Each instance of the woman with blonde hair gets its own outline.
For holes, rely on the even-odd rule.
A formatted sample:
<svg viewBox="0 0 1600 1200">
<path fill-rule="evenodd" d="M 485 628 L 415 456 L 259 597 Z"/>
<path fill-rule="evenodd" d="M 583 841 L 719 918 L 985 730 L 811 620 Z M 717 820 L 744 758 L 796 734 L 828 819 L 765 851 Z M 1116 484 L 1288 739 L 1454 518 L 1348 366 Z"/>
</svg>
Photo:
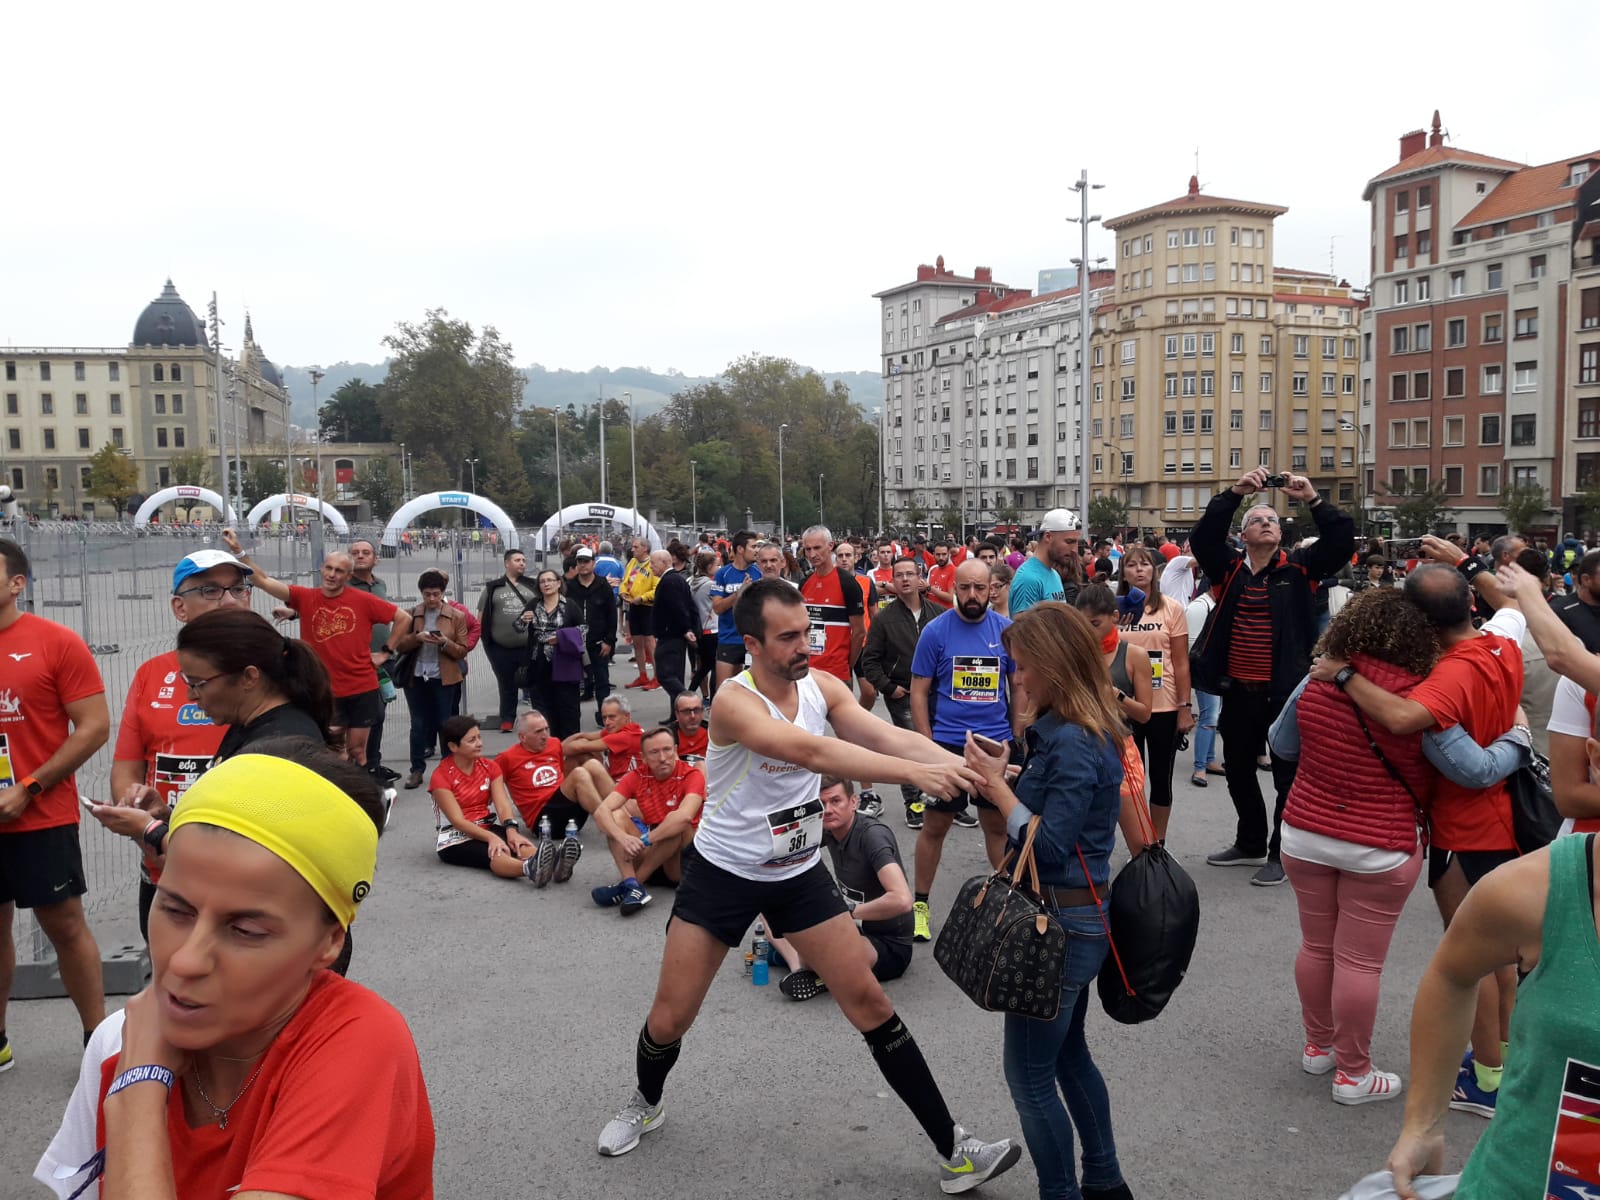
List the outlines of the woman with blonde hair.
<svg viewBox="0 0 1600 1200">
<path fill-rule="evenodd" d="M 1091 986 L 1108 952 L 1108 940 L 1095 898 L 1109 881 L 1123 778 L 1124 720 L 1103 664 L 1100 639 L 1085 616 L 1062 602 L 1044 602 L 1032 607 L 1001 633 L 1004 646 L 1016 665 L 1012 679 L 1013 711 L 1024 726 L 1028 755 L 1014 786 L 1005 782 L 1006 754 L 991 755 L 968 735 L 965 761 L 981 777 L 980 792 L 1000 811 L 1012 846 L 1022 843 L 1031 820 L 1039 818 L 1033 849 L 1044 900 L 1067 931 L 1060 1010 L 1052 1022 L 1006 1015 L 1004 1039 L 1005 1076 L 1037 1171 L 1041 1200 L 1077 1193 L 1073 1128 L 1083 1140 L 1081 1194 L 1088 1200 L 1126 1200 L 1131 1197 L 1117 1161 L 1107 1088 L 1086 1044 L 1084 1025 Z"/>
</svg>

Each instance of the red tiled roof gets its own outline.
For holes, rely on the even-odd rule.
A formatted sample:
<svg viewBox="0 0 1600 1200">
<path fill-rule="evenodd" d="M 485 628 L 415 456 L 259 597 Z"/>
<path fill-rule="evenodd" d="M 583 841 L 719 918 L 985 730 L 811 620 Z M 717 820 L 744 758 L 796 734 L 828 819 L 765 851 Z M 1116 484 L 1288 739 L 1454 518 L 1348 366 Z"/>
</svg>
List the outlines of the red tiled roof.
<svg viewBox="0 0 1600 1200">
<path fill-rule="evenodd" d="M 1002 297 L 971 305 L 947 315 L 934 324 L 941 325 L 985 313 L 1007 312 L 1039 304 L 1049 303 L 1077 294 L 1079 289 L 1076 284 L 1071 287 L 1035 296 L 1028 290 L 1013 291 Z M 1112 270 L 1097 270 L 1091 273 L 1090 290 L 1114 286 L 1116 273 Z"/>
<path fill-rule="evenodd" d="M 1010 293 L 1003 297 L 992 296 L 954 311 L 935 322 L 935 327 L 995 310 L 1018 293 Z M 1024 291 L 1019 295 L 1028 296 L 1032 293 Z"/>
<path fill-rule="evenodd" d="M 1466 228 L 1558 207 L 1577 201 L 1577 189 L 1567 186 L 1572 163 L 1600 159 L 1600 150 L 1587 154 L 1561 159 L 1550 163 L 1522 168 L 1502 181 L 1457 223 L 1457 228 Z"/>
<path fill-rule="evenodd" d="M 1517 171 L 1525 165 L 1442 144 L 1427 147 L 1408 157 L 1371 179 L 1363 193 L 1363 200 L 1369 200 L 1380 182 L 1440 166 L 1451 165 L 1475 166 L 1506 171 Z"/>
<path fill-rule="evenodd" d="M 1259 202 L 1233 199 L 1208 195 L 1200 191 L 1197 179 L 1191 176 L 1189 191 L 1184 195 L 1163 203 L 1147 207 L 1103 222 L 1104 227 L 1113 230 L 1157 215 L 1232 211 L 1274 217 L 1288 212 L 1286 207 Z"/>
</svg>

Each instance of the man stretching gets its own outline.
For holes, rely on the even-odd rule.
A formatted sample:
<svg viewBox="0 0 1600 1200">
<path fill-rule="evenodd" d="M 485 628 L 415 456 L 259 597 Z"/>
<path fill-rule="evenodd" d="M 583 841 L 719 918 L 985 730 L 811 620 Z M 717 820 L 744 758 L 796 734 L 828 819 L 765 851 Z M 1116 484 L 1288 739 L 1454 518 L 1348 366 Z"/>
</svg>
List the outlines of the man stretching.
<svg viewBox="0 0 1600 1200">
<path fill-rule="evenodd" d="M 809 617 L 800 593 L 782 581 L 765 579 L 740 589 L 734 616 L 752 660 L 751 668 L 728 682 L 712 712 L 706 811 L 697 835 L 681 853 L 682 877 L 668 931 L 656 996 L 636 1045 L 637 1090 L 598 1137 L 601 1155 L 624 1155 L 664 1122 L 663 1086 L 728 949 L 740 944 L 750 923 L 763 913 L 774 936 L 787 937 L 864 1037 L 887 1081 L 914 1115 L 938 1151 L 941 1188 L 948 1193 L 966 1191 L 1014 1166 L 1022 1152 L 1008 1140 L 986 1143 L 956 1125 L 918 1047 L 872 972 L 845 903 L 819 857 L 823 834 L 819 772 L 912 784 L 944 798 L 976 785 L 972 773 L 957 757 L 868 714 L 836 676 L 810 672 Z M 822 735 L 830 721 L 838 740 Z"/>
</svg>

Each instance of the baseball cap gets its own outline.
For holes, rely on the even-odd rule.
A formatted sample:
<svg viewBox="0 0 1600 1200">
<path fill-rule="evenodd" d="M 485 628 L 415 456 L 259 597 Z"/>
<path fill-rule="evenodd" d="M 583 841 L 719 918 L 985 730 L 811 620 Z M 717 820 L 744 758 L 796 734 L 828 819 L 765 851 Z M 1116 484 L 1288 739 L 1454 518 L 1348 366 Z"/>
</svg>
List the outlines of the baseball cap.
<svg viewBox="0 0 1600 1200">
<path fill-rule="evenodd" d="M 190 578 L 219 566 L 229 565 L 238 569 L 245 576 L 252 575 L 252 569 L 228 552 L 221 550 L 208 549 L 192 553 L 181 560 L 174 569 L 172 584 L 172 590 L 175 595 L 184 582 Z"/>
<path fill-rule="evenodd" d="M 1076 531 L 1079 527 L 1079 522 L 1076 514 L 1069 510 L 1061 508 L 1051 510 L 1044 514 L 1039 527 L 1041 533 L 1049 533 L 1067 531 Z"/>
<path fill-rule="evenodd" d="M 595 555 L 593 550 L 586 546 L 580 546 L 575 552 L 575 559 L 593 559 Z"/>
</svg>

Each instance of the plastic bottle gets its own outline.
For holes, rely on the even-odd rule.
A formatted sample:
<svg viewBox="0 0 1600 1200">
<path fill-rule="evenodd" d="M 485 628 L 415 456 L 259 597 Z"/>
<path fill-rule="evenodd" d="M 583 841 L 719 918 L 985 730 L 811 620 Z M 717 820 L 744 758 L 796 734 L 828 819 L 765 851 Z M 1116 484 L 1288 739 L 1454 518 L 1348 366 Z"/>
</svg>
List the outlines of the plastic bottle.
<svg viewBox="0 0 1600 1200">
<path fill-rule="evenodd" d="M 751 950 L 752 958 L 751 980 L 754 985 L 765 986 L 769 981 L 768 951 L 769 945 L 766 938 L 763 925 L 758 921 L 755 927 Z"/>
<path fill-rule="evenodd" d="M 569 818 L 564 831 L 564 838 L 569 839 L 578 839 L 579 833 L 575 819 Z"/>
<path fill-rule="evenodd" d="M 541 841 L 550 839 L 552 832 L 551 824 L 548 815 L 541 815 L 538 824 L 538 836 Z"/>
</svg>

